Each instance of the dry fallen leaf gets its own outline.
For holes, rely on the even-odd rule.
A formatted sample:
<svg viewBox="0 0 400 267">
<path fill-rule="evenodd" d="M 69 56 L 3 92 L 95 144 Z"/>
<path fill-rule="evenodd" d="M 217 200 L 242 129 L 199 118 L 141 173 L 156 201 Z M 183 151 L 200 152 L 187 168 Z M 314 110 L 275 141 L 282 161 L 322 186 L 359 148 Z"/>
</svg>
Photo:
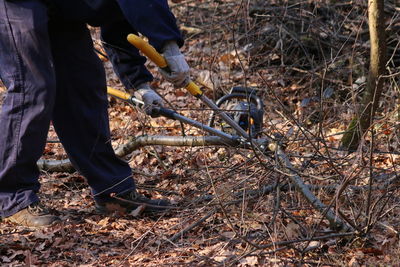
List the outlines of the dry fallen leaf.
<svg viewBox="0 0 400 267">
<path fill-rule="evenodd" d="M 106 205 L 106 209 L 111 212 L 113 212 L 120 215 L 126 213 L 126 209 L 120 205 L 111 203 L 107 203 Z"/>
<path fill-rule="evenodd" d="M 129 213 L 129 215 L 134 216 L 132 217 L 137 217 L 142 214 L 143 210 L 144 211 L 146 207 L 145 205 L 141 205 L 134 210 Z"/>
<path fill-rule="evenodd" d="M 289 239 L 294 239 L 298 237 L 299 235 L 299 231 L 300 227 L 299 225 L 292 222 L 291 222 L 286 226 L 285 231 L 285 232 Z"/>
<path fill-rule="evenodd" d="M 258 265 L 258 257 L 256 256 L 249 256 L 251 257 L 247 257 L 240 260 L 240 264 L 237 266 L 244 266 L 242 267 L 249 266 L 254 266 Z"/>
</svg>

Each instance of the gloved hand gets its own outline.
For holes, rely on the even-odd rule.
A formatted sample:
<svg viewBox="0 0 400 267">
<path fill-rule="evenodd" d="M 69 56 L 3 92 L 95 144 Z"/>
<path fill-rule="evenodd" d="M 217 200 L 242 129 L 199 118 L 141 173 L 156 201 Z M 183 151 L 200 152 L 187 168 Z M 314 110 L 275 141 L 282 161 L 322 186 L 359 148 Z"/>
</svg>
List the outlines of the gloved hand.
<svg viewBox="0 0 400 267">
<path fill-rule="evenodd" d="M 170 72 L 165 71 L 160 68 L 160 72 L 165 79 L 173 84 L 174 84 L 175 88 L 181 88 L 187 85 L 190 79 L 189 74 L 190 68 L 185 59 L 184 55 L 180 51 L 178 46 L 175 41 L 170 41 L 165 44 L 162 50 L 162 54 L 167 62 Z"/>
<path fill-rule="evenodd" d="M 134 93 L 134 96 L 145 103 L 143 109 L 146 114 L 151 116 L 152 117 L 157 117 L 157 114 L 154 113 L 154 106 L 163 107 L 163 101 L 161 97 L 153 90 L 151 88 L 149 84 L 148 83 L 144 83 L 144 84 L 139 85 L 137 89 Z"/>
</svg>

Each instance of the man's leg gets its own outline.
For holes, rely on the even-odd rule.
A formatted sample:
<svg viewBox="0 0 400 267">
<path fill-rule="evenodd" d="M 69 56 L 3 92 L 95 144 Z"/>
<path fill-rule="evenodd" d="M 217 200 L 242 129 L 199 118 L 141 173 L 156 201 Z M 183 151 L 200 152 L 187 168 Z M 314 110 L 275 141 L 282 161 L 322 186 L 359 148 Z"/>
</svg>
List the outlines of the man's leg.
<svg viewBox="0 0 400 267">
<path fill-rule="evenodd" d="M 111 143 L 107 108 L 108 104 L 106 90 L 106 80 L 103 65 L 93 49 L 92 41 L 88 30 L 84 24 L 73 22 L 59 22 L 50 22 L 50 36 L 56 74 L 57 84 L 56 102 L 54 107 L 53 122 L 56 131 L 73 164 L 86 178 L 96 198 L 105 197 L 113 192 L 118 193 L 135 188 L 134 182 L 129 165 L 115 155 Z"/>
<path fill-rule="evenodd" d="M 42 153 L 44 148 L 53 106 L 55 91 L 55 79 L 48 36 L 47 8 L 41 1 L 33 0 L 22 0 L 10 2 L 4 0 L 0 0 L 0 76 L 8 90 L 2 108 L 0 119 L 1 132 L 0 137 L 0 217 L 8 217 L 38 201 L 36 194 L 40 187 L 38 180 L 39 173 L 36 164 Z"/>
<path fill-rule="evenodd" d="M 104 213 L 113 212 L 116 206 L 118 211 L 128 212 L 142 205 L 146 207 L 145 211 L 156 212 L 165 210 L 169 202 L 161 199 L 151 200 L 137 193 L 129 165 L 124 161 L 116 157 L 111 145 L 107 108 L 108 104 L 106 92 L 106 83 L 104 69 L 100 60 L 94 52 L 90 35 L 85 25 L 77 23 L 52 23 L 50 33 L 57 80 L 57 95 L 54 109 L 53 122 L 57 133 L 75 167 L 86 177 L 95 197 L 97 210 Z M 110 193 L 116 193 L 118 198 L 110 197 Z"/>
</svg>

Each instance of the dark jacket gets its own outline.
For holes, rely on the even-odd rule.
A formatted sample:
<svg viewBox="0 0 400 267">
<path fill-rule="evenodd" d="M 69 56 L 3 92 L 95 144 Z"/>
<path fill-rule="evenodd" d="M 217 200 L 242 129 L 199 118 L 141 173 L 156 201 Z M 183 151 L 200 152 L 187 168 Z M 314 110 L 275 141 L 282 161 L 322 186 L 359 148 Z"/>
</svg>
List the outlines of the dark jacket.
<svg viewBox="0 0 400 267">
<path fill-rule="evenodd" d="M 150 42 L 159 52 L 165 42 L 171 40 L 176 40 L 180 47 L 183 43 L 182 38 L 176 24 L 176 20 L 169 8 L 167 0 L 45 0 L 54 3 L 58 18 L 86 22 L 93 26 L 103 26 L 111 23 L 115 21 L 121 21 L 121 11 L 123 16 L 135 30 L 148 38 Z"/>
<path fill-rule="evenodd" d="M 164 44 L 168 41 L 175 40 L 179 46 L 183 46 L 183 40 L 180 32 L 176 24 L 176 20 L 169 8 L 167 0 L 41 0 L 48 2 L 51 7 L 53 17 L 55 21 L 60 20 L 74 21 L 87 23 L 93 26 L 101 27 L 101 35 L 107 52 L 113 64 L 114 69 L 123 83 L 128 88 L 132 88 L 143 82 L 152 81 L 152 76 L 144 66 L 145 58 L 141 57 L 136 49 L 127 42 L 126 38 L 129 33 L 140 33 L 148 38 L 149 42 L 160 52 Z"/>
</svg>

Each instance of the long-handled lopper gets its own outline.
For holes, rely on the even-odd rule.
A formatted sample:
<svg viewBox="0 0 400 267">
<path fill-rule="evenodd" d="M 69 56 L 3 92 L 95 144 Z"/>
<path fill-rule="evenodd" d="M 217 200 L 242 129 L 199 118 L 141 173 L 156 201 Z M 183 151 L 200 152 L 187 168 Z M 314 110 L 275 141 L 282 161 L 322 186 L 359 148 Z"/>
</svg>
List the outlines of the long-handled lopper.
<svg viewBox="0 0 400 267">
<path fill-rule="evenodd" d="M 247 142 L 250 138 L 249 134 L 241 127 L 229 116 L 216 105 L 213 101 L 203 94 L 202 90 L 192 81 L 189 81 L 185 88 L 194 96 L 198 98 L 202 101 L 209 107 L 228 124 L 241 136 L 242 136 Z M 168 65 L 164 57 L 155 50 L 155 48 L 138 36 L 134 34 L 129 34 L 127 38 L 129 42 L 137 48 L 160 68 L 166 70 L 164 71 L 169 71 Z"/>
<path fill-rule="evenodd" d="M 240 140 L 237 136 L 233 136 L 229 134 L 196 121 L 179 114 L 173 110 L 162 107 L 156 107 L 158 106 L 152 108 L 155 115 L 163 116 L 170 119 L 177 120 L 183 123 L 185 123 L 208 132 L 224 139 L 231 144 L 240 144 Z M 114 88 L 108 87 L 107 89 L 107 93 L 128 103 L 135 106 L 142 107 L 144 106 L 144 102 L 132 96 L 128 93 L 119 90 Z"/>
</svg>

